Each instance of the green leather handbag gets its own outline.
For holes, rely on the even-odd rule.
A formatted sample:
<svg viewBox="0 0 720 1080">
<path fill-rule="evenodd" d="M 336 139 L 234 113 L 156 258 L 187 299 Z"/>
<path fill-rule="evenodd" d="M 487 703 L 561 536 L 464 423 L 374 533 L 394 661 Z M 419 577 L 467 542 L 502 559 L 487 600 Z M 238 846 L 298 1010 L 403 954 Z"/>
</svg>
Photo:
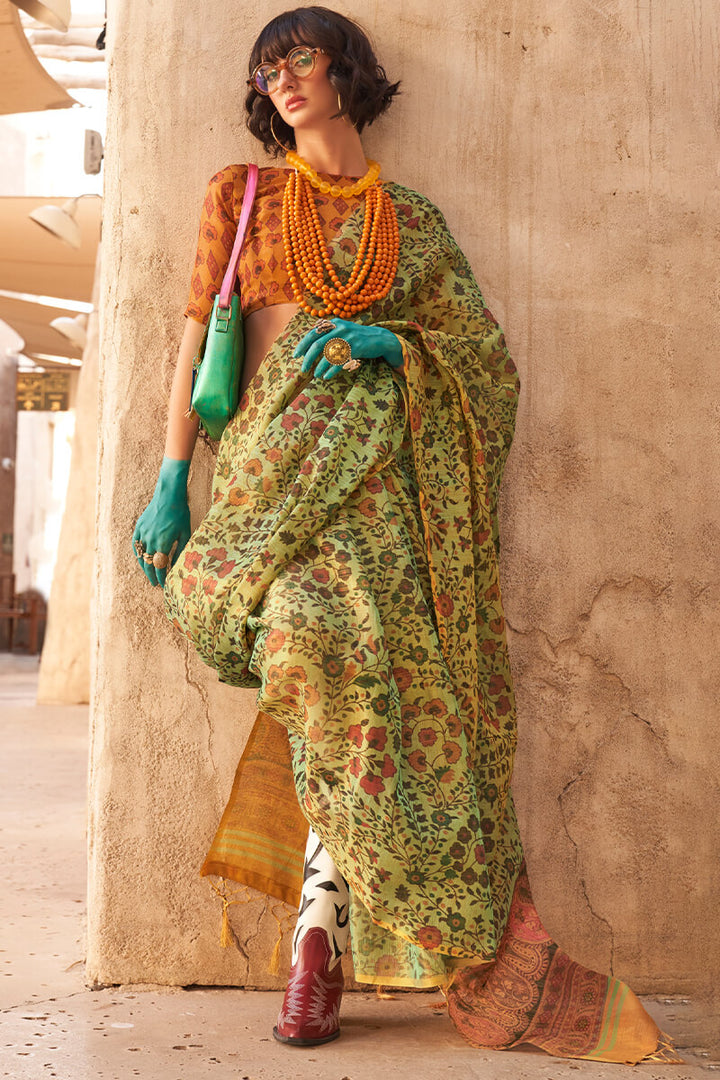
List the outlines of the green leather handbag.
<svg viewBox="0 0 720 1080">
<path fill-rule="evenodd" d="M 258 165 L 251 164 L 248 168 L 248 179 L 232 254 L 219 292 L 215 297 L 211 314 L 197 353 L 193 361 L 193 377 L 189 415 L 198 414 L 201 425 L 212 439 L 220 439 L 227 424 L 236 412 L 239 401 L 239 390 L 244 358 L 244 335 L 240 297 L 233 292 L 240 254 L 257 187 Z"/>
</svg>

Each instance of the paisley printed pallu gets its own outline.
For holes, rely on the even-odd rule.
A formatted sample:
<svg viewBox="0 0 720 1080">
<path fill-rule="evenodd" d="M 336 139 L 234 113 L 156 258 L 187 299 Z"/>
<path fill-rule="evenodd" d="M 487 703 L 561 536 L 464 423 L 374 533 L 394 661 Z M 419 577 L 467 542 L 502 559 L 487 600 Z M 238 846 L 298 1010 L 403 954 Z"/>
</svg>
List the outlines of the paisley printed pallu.
<svg viewBox="0 0 720 1080">
<path fill-rule="evenodd" d="M 293 895 L 293 836 L 276 835 L 285 877 L 275 888 L 272 859 L 257 873 L 258 858 L 272 846 L 272 821 L 251 836 L 247 823 L 264 799 L 257 747 L 285 747 L 287 777 L 295 780 L 286 821 L 301 810 L 350 884 L 353 960 L 359 981 L 411 986 L 448 985 L 459 968 L 494 962 L 506 931 L 523 859 L 509 786 L 517 735 L 498 573 L 497 497 L 511 438 L 519 384 L 501 332 L 487 309 L 467 263 L 434 205 L 399 185 L 386 185 L 396 207 L 401 239 L 400 270 L 389 295 L 356 318 L 396 332 L 404 347 L 405 379 L 381 362 L 365 361 L 358 371 L 323 381 L 303 376 L 292 350 L 313 322 L 299 311 L 268 353 L 220 442 L 211 508 L 166 580 L 167 614 L 226 683 L 256 688 L 265 731 L 241 766 L 249 784 L 237 784 L 207 868 L 287 899 Z M 341 274 L 353 264 L 363 220 L 357 212 L 342 226 L 332 256 Z M 276 798 L 283 787 L 279 748 L 274 778 Z"/>
</svg>

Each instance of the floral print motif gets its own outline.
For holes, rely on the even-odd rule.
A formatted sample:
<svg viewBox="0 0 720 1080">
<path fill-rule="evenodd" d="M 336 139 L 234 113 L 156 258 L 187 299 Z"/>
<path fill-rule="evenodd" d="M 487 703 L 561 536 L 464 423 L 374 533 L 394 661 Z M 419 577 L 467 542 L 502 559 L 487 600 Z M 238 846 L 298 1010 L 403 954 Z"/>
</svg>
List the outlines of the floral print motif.
<svg viewBox="0 0 720 1080">
<path fill-rule="evenodd" d="M 211 508 L 168 578 L 165 593 L 169 616 L 226 683 L 258 688 L 258 706 L 288 728 L 299 805 L 352 888 L 353 947 L 358 978 L 421 985 L 440 981 L 454 958 L 492 959 L 503 933 L 522 856 L 509 788 L 515 744 L 515 716 L 498 571 L 497 497 L 513 429 L 518 383 L 502 334 L 486 307 L 469 267 L 434 205 L 399 185 L 386 185 L 397 210 L 401 240 L 400 270 L 389 295 L 356 318 L 396 332 L 404 349 L 405 379 L 377 360 L 323 383 L 302 375 L 291 352 L 312 322 L 300 311 L 270 350 L 220 442 Z M 344 226 L 334 248 L 335 265 L 350 267 L 359 238 L 360 218 L 355 214 Z"/>
</svg>

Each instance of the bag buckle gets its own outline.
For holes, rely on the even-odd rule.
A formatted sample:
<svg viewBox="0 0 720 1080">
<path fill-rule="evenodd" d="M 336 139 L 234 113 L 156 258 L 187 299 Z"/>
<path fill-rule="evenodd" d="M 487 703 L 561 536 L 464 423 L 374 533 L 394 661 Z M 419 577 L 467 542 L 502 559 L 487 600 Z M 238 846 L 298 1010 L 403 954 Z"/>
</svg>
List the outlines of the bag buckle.
<svg viewBox="0 0 720 1080">
<path fill-rule="evenodd" d="M 220 333 L 226 333 L 230 324 L 232 316 L 232 310 L 230 307 L 223 309 L 218 306 L 215 317 L 215 330 Z"/>
</svg>

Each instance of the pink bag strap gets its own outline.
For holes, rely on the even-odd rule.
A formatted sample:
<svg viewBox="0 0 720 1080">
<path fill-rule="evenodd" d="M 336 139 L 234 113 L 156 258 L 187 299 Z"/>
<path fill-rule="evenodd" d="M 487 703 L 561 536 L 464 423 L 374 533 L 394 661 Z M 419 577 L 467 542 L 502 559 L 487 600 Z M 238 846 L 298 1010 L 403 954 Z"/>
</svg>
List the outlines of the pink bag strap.
<svg viewBox="0 0 720 1080">
<path fill-rule="evenodd" d="M 257 164 L 249 164 L 247 181 L 235 240 L 230 260 L 221 286 L 218 303 L 219 308 L 229 309 L 231 296 L 233 292 L 241 250 L 256 192 L 259 172 Z"/>
</svg>

